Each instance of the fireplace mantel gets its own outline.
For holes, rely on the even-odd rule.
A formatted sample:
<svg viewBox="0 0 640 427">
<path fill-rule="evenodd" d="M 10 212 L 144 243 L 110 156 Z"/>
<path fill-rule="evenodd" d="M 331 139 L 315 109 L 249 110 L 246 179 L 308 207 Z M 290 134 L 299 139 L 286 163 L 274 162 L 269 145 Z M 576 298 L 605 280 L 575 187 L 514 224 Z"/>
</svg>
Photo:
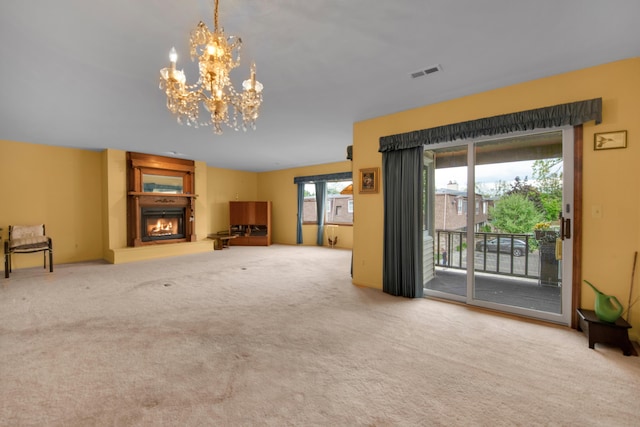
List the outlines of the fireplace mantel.
<svg viewBox="0 0 640 427">
<path fill-rule="evenodd" d="M 165 193 L 143 192 L 129 191 L 127 195 L 134 196 L 141 196 L 159 198 L 165 197 L 172 198 L 195 198 L 198 196 L 194 194 L 176 193 Z"/>
<path fill-rule="evenodd" d="M 127 185 L 128 189 L 127 206 L 127 214 L 128 246 L 133 247 L 147 245 L 186 242 L 196 241 L 195 232 L 195 204 L 194 183 L 195 165 L 193 161 L 146 154 L 129 152 L 127 156 Z M 149 241 L 143 240 L 143 234 L 141 216 L 142 208 L 161 208 L 163 207 L 180 208 L 184 209 L 184 237 Z"/>
</svg>

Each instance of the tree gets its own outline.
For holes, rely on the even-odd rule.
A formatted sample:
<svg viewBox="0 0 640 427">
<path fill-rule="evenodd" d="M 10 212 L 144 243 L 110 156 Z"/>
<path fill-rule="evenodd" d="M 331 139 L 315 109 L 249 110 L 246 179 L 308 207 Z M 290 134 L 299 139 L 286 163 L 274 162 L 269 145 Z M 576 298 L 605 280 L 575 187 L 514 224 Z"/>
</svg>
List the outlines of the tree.
<svg viewBox="0 0 640 427">
<path fill-rule="evenodd" d="M 495 203 L 494 207 L 490 208 L 489 212 L 492 219 L 492 223 L 495 227 L 503 232 L 516 234 L 521 233 L 528 233 L 532 231 L 536 223 L 542 221 L 543 216 L 536 207 L 534 203 L 522 194 L 515 193 L 503 197 Z"/>
<path fill-rule="evenodd" d="M 556 192 L 561 192 L 562 188 L 562 158 L 553 158 L 555 159 L 536 160 L 532 166 L 533 172 L 532 177 L 536 182 L 540 192 L 550 194 Z"/>
<path fill-rule="evenodd" d="M 541 198 L 540 198 L 546 221 L 552 221 L 557 220 L 562 209 L 562 158 L 556 158 L 554 159 L 536 160 L 532 166 L 533 172 L 533 177 L 540 192 Z"/>
<path fill-rule="evenodd" d="M 506 194 L 509 190 L 509 184 L 503 180 L 499 180 L 493 183 L 493 187 L 490 189 L 487 183 L 477 183 L 475 188 L 477 194 L 481 194 L 485 197 L 495 198 L 499 198 Z"/>
<path fill-rule="evenodd" d="M 525 176 L 524 180 L 517 176 L 516 176 L 514 180 L 514 184 L 512 184 L 512 188 L 505 194 L 508 195 L 519 194 L 523 196 L 532 202 L 538 211 L 544 212 L 544 207 L 541 199 L 541 194 L 539 190 L 528 182 L 528 177 Z"/>
</svg>

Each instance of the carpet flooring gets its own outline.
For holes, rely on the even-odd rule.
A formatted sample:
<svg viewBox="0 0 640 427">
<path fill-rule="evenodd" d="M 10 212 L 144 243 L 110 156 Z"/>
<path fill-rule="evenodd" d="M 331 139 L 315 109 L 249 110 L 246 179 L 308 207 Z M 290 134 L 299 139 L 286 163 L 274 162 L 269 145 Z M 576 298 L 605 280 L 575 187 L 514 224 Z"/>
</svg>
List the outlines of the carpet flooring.
<svg viewBox="0 0 640 427">
<path fill-rule="evenodd" d="M 275 245 L 268 247 L 236 247 L 208 253 L 117 265 L 98 262 L 58 265 L 51 274 L 40 268 L 15 269 L 10 279 L 0 279 L 0 426 L 545 426 L 640 426 L 640 357 L 624 357 L 619 349 L 601 345 L 589 350 L 584 334 L 567 328 L 539 323 L 434 300 L 396 298 L 377 290 L 353 286 L 350 275 L 351 252 L 337 249 Z"/>
</svg>

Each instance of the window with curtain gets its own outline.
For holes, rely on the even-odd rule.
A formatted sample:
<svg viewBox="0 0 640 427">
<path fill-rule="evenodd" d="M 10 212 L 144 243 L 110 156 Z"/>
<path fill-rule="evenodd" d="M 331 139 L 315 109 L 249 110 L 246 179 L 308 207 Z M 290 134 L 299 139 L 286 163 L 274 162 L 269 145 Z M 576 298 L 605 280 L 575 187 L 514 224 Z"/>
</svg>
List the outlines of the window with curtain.
<svg viewBox="0 0 640 427">
<path fill-rule="evenodd" d="M 347 190 L 352 188 L 352 172 L 342 172 L 330 174 L 294 177 L 294 182 L 297 186 L 298 200 L 298 214 L 296 238 L 297 245 L 303 243 L 303 234 L 302 227 L 304 223 L 309 223 L 318 224 L 318 234 L 317 241 L 318 245 L 322 245 L 322 238 L 325 223 L 332 224 L 341 224 L 337 221 L 343 220 L 342 224 L 352 224 L 353 220 L 353 212 L 349 212 L 349 209 L 338 209 L 341 213 L 332 217 L 327 220 L 327 210 L 331 213 L 336 211 L 333 207 L 332 203 L 344 203 L 336 199 L 347 199 L 343 201 L 347 207 L 352 194 L 343 194 L 348 192 Z M 315 211 L 315 221 L 310 221 L 313 216 L 313 211 Z M 345 181 L 347 185 L 338 184 Z M 308 199 L 309 206 L 304 205 Z M 318 212 L 318 208 L 322 208 L 322 212 Z"/>
<path fill-rule="evenodd" d="M 349 225 L 353 225 L 353 196 L 352 192 L 344 193 L 345 189 L 352 185 L 352 180 L 344 180 L 342 181 L 327 181 L 327 193 L 325 197 L 325 213 L 324 220 L 325 224 Z M 317 213 L 317 207 L 315 183 L 304 183 L 304 190 L 303 217 L 303 224 L 317 224 L 318 220 Z"/>
</svg>

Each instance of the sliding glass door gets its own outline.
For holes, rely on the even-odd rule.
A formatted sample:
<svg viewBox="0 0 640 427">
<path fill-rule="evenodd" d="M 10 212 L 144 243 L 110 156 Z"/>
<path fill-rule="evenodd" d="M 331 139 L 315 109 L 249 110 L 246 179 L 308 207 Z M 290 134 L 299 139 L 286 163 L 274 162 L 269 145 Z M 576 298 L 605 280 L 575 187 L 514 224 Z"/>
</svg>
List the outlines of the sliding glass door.
<svg viewBox="0 0 640 427">
<path fill-rule="evenodd" d="M 431 225 L 430 229 L 425 229 L 431 235 L 433 250 L 423 249 L 423 257 L 429 257 L 428 252 L 432 252 L 434 259 L 432 270 L 422 272 L 425 283 L 425 289 L 438 296 L 442 296 L 461 301 L 467 301 L 467 254 L 466 247 L 467 213 L 468 207 L 466 195 L 467 157 L 467 145 L 459 145 L 440 149 L 436 151 L 425 150 L 425 174 L 432 176 L 431 180 L 425 181 L 423 199 L 426 203 L 424 217 Z"/>
<path fill-rule="evenodd" d="M 425 184 L 425 216 L 433 221 L 432 231 L 434 264 L 431 279 L 425 273 L 425 293 L 489 308 L 566 324 L 570 321 L 571 264 L 570 223 L 573 214 L 571 185 L 564 185 L 565 178 L 572 176 L 573 146 L 572 129 L 523 134 L 428 147 L 426 155 L 434 160 L 428 164 L 425 160 L 425 173 L 433 174 L 433 179 Z"/>
</svg>

